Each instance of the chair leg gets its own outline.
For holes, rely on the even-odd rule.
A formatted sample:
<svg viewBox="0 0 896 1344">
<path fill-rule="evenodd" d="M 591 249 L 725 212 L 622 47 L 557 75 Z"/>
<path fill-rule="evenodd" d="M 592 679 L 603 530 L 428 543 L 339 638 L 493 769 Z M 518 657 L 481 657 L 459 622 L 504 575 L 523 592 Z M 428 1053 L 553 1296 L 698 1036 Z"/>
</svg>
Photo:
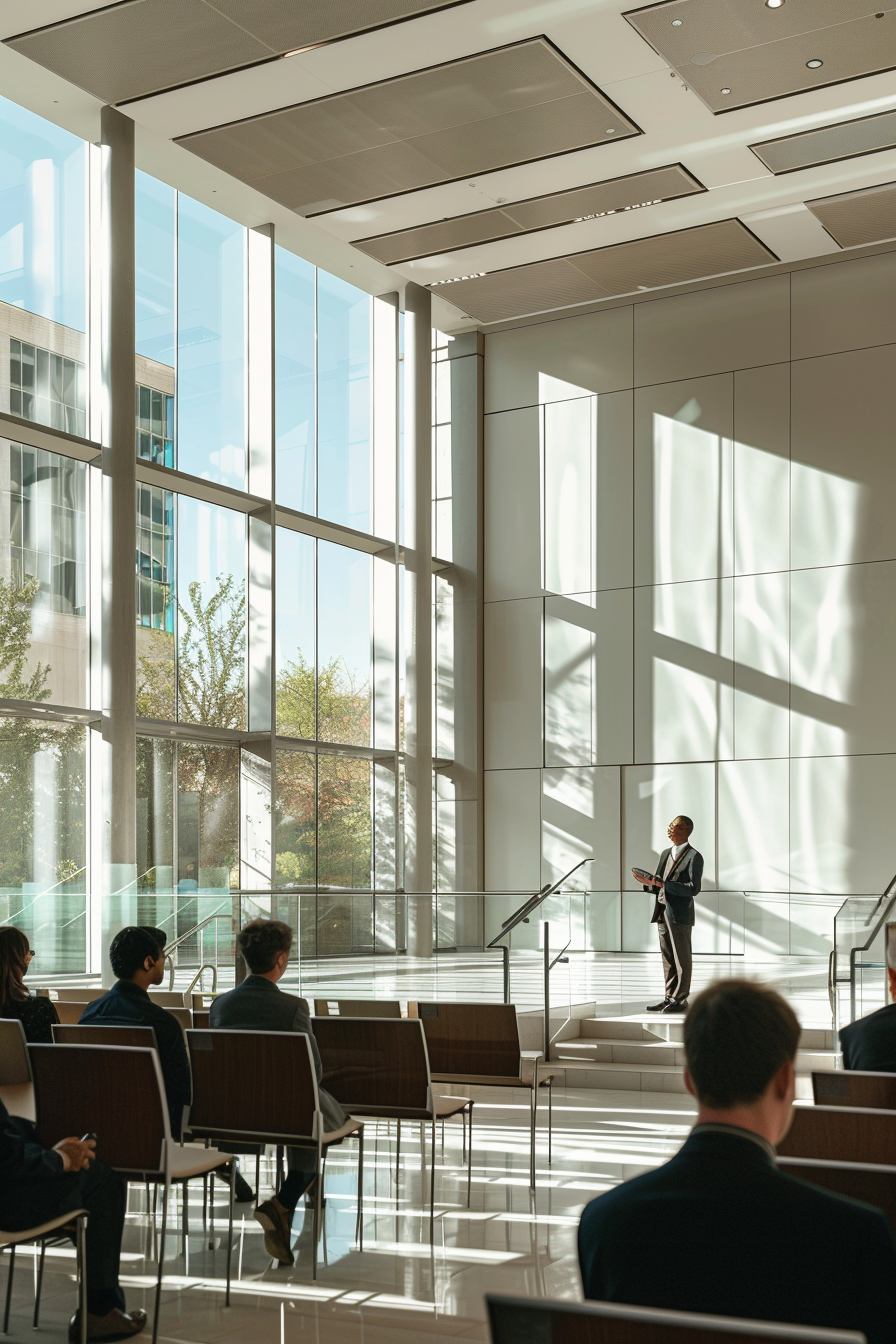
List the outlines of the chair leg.
<svg viewBox="0 0 896 1344">
<path fill-rule="evenodd" d="M 189 1223 L 188 1186 L 187 1180 L 181 1184 L 182 1216 L 182 1234 L 184 1265 L 184 1273 L 188 1275 L 188 1245 Z"/>
<path fill-rule="evenodd" d="M 401 1124 L 400 1118 L 396 1123 L 396 1199 L 398 1199 L 399 1193 L 400 1171 Z"/>
<path fill-rule="evenodd" d="M 9 1334 L 9 1322 L 14 1271 L 15 1265 L 15 1256 L 16 1246 L 14 1242 L 9 1249 L 9 1263 L 7 1289 L 6 1295 L 3 1328 L 3 1335 Z"/>
<path fill-rule="evenodd" d="M 435 1181 L 436 1137 L 436 1121 L 434 1117 L 432 1124 L 431 1170 L 430 1177 L 430 1245 L 434 1246 L 434 1205 Z"/>
<path fill-rule="evenodd" d="M 167 1183 L 163 1186 L 162 1195 L 162 1212 L 161 1233 L 159 1249 L 152 1338 L 152 1344 L 157 1344 L 161 1294 L 167 1225 L 168 1210 L 170 1195 L 170 1188 Z"/>
<path fill-rule="evenodd" d="M 261 1159 L 261 1149 L 260 1146 L 256 1154 L 256 1169 L 255 1173 L 256 1195 L 257 1202 L 261 1202 L 260 1183 Z"/>
<path fill-rule="evenodd" d="M 316 1282 L 318 1265 L 318 1246 L 322 1204 L 322 1187 L 323 1183 L 321 1155 L 319 1148 L 315 1186 L 315 1200 L 313 1222 L 313 1245 L 312 1278 Z"/>
<path fill-rule="evenodd" d="M 86 1253 L 86 1237 L 87 1215 L 82 1215 L 77 1221 L 76 1244 L 76 1253 L 79 1275 L 80 1321 L 80 1344 L 87 1344 L 88 1334 L 87 1320 L 88 1316 L 88 1295 Z"/>
<path fill-rule="evenodd" d="M 552 1166 L 552 1088 L 553 1086 L 552 1079 L 549 1079 L 547 1084 L 549 1103 L 548 1130 L 548 1165 Z"/>
<path fill-rule="evenodd" d="M 33 1327 L 35 1330 L 39 1328 L 39 1318 L 41 1299 L 43 1276 L 45 1264 L 46 1238 L 42 1238 L 40 1244 L 40 1253 L 38 1265 L 37 1278 L 33 1319 Z"/>
<path fill-rule="evenodd" d="M 237 1160 L 235 1156 L 231 1159 L 230 1186 L 229 1216 L 226 1279 L 225 1306 L 229 1307 L 230 1303 L 231 1275 L 231 1270 L 233 1239 L 234 1209 L 235 1184 L 237 1169 Z"/>
<path fill-rule="evenodd" d="M 471 1189 L 472 1167 L 472 1145 L 473 1123 L 473 1101 L 471 1100 L 468 1108 L 469 1118 L 469 1142 L 467 1148 L 467 1164 L 468 1170 L 467 1193 L 467 1204 L 468 1210 L 471 1206 Z"/>
<path fill-rule="evenodd" d="M 534 1191 L 536 1182 L 536 1131 L 537 1109 L 537 1082 L 531 1087 L 530 1118 L 530 1190 Z"/>
<path fill-rule="evenodd" d="M 358 1132 L 358 1208 L 356 1232 L 356 1239 L 358 1243 L 359 1251 L 363 1251 L 363 1218 L 362 1214 L 363 1192 L 363 1168 L 364 1146 L 364 1132 L 363 1127 Z"/>
</svg>

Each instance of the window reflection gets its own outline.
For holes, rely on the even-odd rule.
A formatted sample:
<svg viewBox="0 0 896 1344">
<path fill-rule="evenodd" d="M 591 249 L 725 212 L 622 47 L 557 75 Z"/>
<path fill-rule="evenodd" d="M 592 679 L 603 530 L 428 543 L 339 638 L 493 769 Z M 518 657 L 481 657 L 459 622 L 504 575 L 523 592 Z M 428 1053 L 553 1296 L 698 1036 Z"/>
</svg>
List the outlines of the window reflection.
<svg viewBox="0 0 896 1344">
<path fill-rule="evenodd" d="M 279 247 L 275 247 L 275 322 L 276 488 L 278 503 L 311 514 L 316 511 L 315 466 L 315 269 L 311 264 Z"/>
<path fill-rule="evenodd" d="M 323 741 L 366 746 L 371 745 L 371 584 L 372 556 L 321 540 L 318 544 L 318 653 L 317 692 L 318 738 Z"/>
<path fill-rule="evenodd" d="M 371 300 L 367 294 L 320 270 L 318 276 L 318 512 L 321 516 L 366 532 L 371 524 L 370 360 L 371 352 Z"/>
</svg>

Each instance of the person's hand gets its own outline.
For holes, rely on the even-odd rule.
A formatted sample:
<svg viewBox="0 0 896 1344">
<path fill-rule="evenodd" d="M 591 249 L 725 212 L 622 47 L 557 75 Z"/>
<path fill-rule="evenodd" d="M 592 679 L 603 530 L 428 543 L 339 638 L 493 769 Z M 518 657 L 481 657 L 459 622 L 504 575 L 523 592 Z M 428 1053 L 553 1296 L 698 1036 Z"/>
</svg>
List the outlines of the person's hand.
<svg viewBox="0 0 896 1344">
<path fill-rule="evenodd" d="M 92 1139 L 82 1142 L 78 1137 L 69 1137 L 56 1144 L 53 1150 L 62 1155 L 65 1172 L 76 1172 L 88 1169 L 90 1161 L 95 1157 L 96 1141 Z"/>
<path fill-rule="evenodd" d="M 632 876 L 644 886 L 653 886 L 657 888 L 662 888 L 663 884 L 661 880 L 653 876 L 645 878 L 642 872 L 632 868 Z"/>
</svg>

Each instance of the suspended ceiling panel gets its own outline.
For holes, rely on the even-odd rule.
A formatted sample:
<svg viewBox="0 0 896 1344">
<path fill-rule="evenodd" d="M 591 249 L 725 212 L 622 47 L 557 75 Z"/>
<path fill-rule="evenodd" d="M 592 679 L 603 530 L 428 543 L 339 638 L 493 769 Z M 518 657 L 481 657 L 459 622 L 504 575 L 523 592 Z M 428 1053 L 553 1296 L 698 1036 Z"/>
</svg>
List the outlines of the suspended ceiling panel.
<svg viewBox="0 0 896 1344">
<path fill-rule="evenodd" d="M 489 323 L 566 306 L 733 272 L 776 262 L 778 258 L 737 219 L 731 219 L 475 277 L 429 286 L 438 295 L 479 321 Z"/>
<path fill-rule="evenodd" d="M 841 247 L 848 248 L 896 238 L 896 182 L 807 202 L 807 207 Z"/>
<path fill-rule="evenodd" d="M 896 109 L 873 116 L 862 118 L 751 145 L 750 149 L 776 175 L 896 147 Z"/>
<path fill-rule="evenodd" d="M 678 73 L 688 86 L 717 114 L 890 69 L 896 68 L 896 0 L 790 0 L 772 9 L 761 0 L 670 0 L 626 13 L 627 20 Z"/>
<path fill-rule="evenodd" d="M 562 225 L 645 208 L 661 202 L 701 192 L 706 189 L 681 165 L 677 164 L 571 190 L 538 197 L 449 219 L 432 224 L 355 241 L 353 246 L 387 264 L 394 264 Z"/>
<path fill-rule="evenodd" d="M 310 216 L 640 134 L 638 129 L 543 37 L 177 139 L 177 143 L 301 215 Z"/>
<path fill-rule="evenodd" d="M 120 4 L 6 39 L 7 45 L 105 102 L 119 103 L 206 78 L 285 54 L 460 4 L 462 0 L 152 0 L 127 0 Z"/>
</svg>

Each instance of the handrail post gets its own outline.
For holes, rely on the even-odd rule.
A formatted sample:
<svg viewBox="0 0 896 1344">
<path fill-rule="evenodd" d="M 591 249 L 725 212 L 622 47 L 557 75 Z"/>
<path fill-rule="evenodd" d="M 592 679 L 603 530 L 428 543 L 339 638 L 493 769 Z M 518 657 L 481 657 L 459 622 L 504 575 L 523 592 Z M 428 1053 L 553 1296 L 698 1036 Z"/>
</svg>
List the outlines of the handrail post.
<svg viewBox="0 0 896 1344">
<path fill-rule="evenodd" d="M 545 1062 L 549 1062 L 550 1044 L 550 972 L 551 968 L 550 957 L 550 924 L 546 920 L 543 924 L 543 944 L 544 986 L 543 992 L 544 998 L 544 1030 L 543 1034 L 544 1046 L 544 1056 Z"/>
<path fill-rule="evenodd" d="M 504 1003 L 507 1004 L 511 1003 L 510 996 L 510 950 L 508 945 L 502 944 L 501 948 L 503 955 L 503 975 L 504 997 Z"/>
<path fill-rule="evenodd" d="M 850 949 L 850 1021 L 856 1021 L 856 953 L 859 949 L 854 947 Z"/>
</svg>

